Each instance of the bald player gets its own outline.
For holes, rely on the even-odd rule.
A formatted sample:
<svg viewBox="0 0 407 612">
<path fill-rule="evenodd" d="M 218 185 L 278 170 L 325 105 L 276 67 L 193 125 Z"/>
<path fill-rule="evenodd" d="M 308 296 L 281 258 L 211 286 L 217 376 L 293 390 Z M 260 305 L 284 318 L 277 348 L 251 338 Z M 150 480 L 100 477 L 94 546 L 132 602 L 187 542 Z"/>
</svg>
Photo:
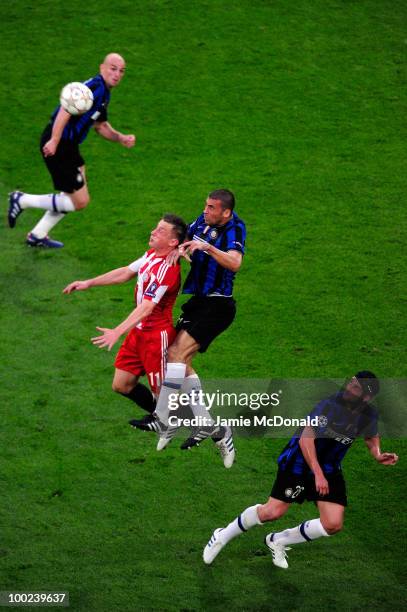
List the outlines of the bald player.
<svg viewBox="0 0 407 612">
<path fill-rule="evenodd" d="M 108 140 L 119 143 L 128 149 L 135 145 L 136 138 L 133 134 L 127 135 L 115 130 L 108 121 L 107 112 L 111 89 L 119 84 L 125 72 L 125 61 L 118 53 L 109 53 L 100 66 L 100 74 L 84 82 L 93 92 L 94 101 L 90 110 L 79 116 L 72 116 L 60 106 L 56 108 L 41 137 L 40 150 L 52 178 L 54 187 L 59 193 L 40 195 L 33 195 L 17 191 L 12 192 L 9 197 L 8 222 L 11 228 L 15 227 L 18 216 L 27 208 L 38 208 L 47 211 L 28 235 L 26 240 L 27 246 L 47 248 L 60 248 L 64 246 L 62 242 L 50 239 L 48 235 L 51 230 L 67 213 L 77 211 L 86 207 L 90 200 L 86 179 L 85 162 L 80 153 L 79 146 L 86 138 L 92 126 L 99 135 Z"/>
</svg>

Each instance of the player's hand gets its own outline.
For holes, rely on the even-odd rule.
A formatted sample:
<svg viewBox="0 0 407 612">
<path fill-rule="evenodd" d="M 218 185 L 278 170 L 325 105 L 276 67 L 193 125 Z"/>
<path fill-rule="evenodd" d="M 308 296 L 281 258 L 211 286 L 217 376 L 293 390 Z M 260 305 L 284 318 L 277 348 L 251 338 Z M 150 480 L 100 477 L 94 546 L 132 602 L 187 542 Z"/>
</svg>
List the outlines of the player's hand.
<svg viewBox="0 0 407 612">
<path fill-rule="evenodd" d="M 55 154 L 58 144 L 52 137 L 50 140 L 46 142 L 42 149 L 45 157 L 53 156 Z"/>
<path fill-rule="evenodd" d="M 64 294 L 69 294 L 74 291 L 81 291 L 85 290 L 89 288 L 89 281 L 74 281 L 64 288 L 63 291 Z"/>
<path fill-rule="evenodd" d="M 377 461 L 382 464 L 385 465 L 392 465 L 396 464 L 399 458 L 396 453 L 391 453 L 385 452 L 377 456 Z"/>
<path fill-rule="evenodd" d="M 323 473 L 319 474 L 315 474 L 315 486 L 318 493 L 323 496 L 328 494 L 329 492 L 329 487 L 328 482 L 323 474 Z"/>
<path fill-rule="evenodd" d="M 191 258 L 187 250 L 184 245 L 186 244 L 184 243 L 178 247 L 178 252 L 180 256 L 185 258 L 190 264 L 191 262 Z"/>
<path fill-rule="evenodd" d="M 131 134 L 131 135 L 120 134 L 119 139 L 120 144 L 128 148 L 130 148 L 134 146 L 136 142 L 136 136 Z"/>
<path fill-rule="evenodd" d="M 96 327 L 96 329 L 103 333 L 99 336 L 91 338 L 92 343 L 100 348 L 106 348 L 110 351 L 121 335 L 114 329 Z"/>
<path fill-rule="evenodd" d="M 178 247 L 174 249 L 167 255 L 166 260 L 166 264 L 170 266 L 177 264 L 178 261 L 181 256 L 181 254 L 179 250 L 179 247 Z"/>
<path fill-rule="evenodd" d="M 197 250 L 206 251 L 208 250 L 210 245 L 207 242 L 199 240 L 193 240 L 185 242 L 178 248 L 183 249 L 184 252 L 188 254 L 188 253 L 192 254 Z"/>
<path fill-rule="evenodd" d="M 166 258 L 166 262 L 169 266 L 177 264 L 177 263 L 181 256 L 185 258 L 187 261 L 191 262 L 191 260 L 188 254 L 183 250 L 182 246 L 179 246 L 171 251 L 167 256 Z"/>
</svg>

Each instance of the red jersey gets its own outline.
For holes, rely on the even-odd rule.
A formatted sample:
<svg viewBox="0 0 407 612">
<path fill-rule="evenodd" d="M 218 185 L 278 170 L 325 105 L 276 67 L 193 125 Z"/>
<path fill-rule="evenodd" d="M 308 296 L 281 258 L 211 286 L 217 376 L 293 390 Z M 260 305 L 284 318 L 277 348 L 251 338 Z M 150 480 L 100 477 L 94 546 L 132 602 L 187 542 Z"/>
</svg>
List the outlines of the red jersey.
<svg viewBox="0 0 407 612">
<path fill-rule="evenodd" d="M 150 330 L 156 330 L 165 329 L 173 326 L 172 310 L 178 293 L 180 288 L 181 280 L 180 265 L 178 264 L 169 266 L 166 262 L 166 256 L 157 256 L 154 249 L 150 249 L 141 258 L 129 265 L 130 270 L 138 273 L 138 278 L 135 290 L 135 297 L 136 305 L 139 305 L 143 299 L 150 300 L 156 304 L 152 313 L 137 325 L 137 329 Z"/>
</svg>

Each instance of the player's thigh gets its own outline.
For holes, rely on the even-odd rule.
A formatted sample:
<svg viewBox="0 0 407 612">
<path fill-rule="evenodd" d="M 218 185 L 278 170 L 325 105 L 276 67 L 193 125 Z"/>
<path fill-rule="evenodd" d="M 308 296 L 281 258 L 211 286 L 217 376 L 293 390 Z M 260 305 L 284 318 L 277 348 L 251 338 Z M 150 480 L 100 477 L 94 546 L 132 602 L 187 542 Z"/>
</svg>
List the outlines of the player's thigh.
<svg viewBox="0 0 407 612">
<path fill-rule="evenodd" d="M 264 504 L 259 506 L 257 510 L 259 518 L 262 522 L 270 521 L 275 520 L 281 517 L 286 513 L 289 508 L 291 504 L 275 498 L 269 497 L 268 501 Z"/>
<path fill-rule="evenodd" d="M 168 348 L 175 338 L 176 332 L 174 328 L 167 329 L 148 332 L 140 332 L 139 337 L 139 354 L 152 391 L 154 395 L 158 395 L 165 374 L 167 362 Z"/>
<path fill-rule="evenodd" d="M 138 383 L 139 377 L 127 371 L 115 368 L 114 376 L 113 378 L 112 387 L 115 392 L 122 393 L 126 394 L 131 392 L 131 391 L 136 385 Z"/>
<path fill-rule="evenodd" d="M 177 335 L 174 341 L 170 346 L 168 352 L 168 361 L 173 362 L 191 363 L 192 358 L 199 349 L 200 346 L 196 340 L 185 330 L 180 330 Z"/>
<path fill-rule="evenodd" d="M 335 533 L 342 529 L 344 519 L 345 507 L 339 504 L 333 502 L 321 501 L 320 500 L 316 502 L 319 510 L 321 522 L 325 530 L 329 533 Z"/>
</svg>

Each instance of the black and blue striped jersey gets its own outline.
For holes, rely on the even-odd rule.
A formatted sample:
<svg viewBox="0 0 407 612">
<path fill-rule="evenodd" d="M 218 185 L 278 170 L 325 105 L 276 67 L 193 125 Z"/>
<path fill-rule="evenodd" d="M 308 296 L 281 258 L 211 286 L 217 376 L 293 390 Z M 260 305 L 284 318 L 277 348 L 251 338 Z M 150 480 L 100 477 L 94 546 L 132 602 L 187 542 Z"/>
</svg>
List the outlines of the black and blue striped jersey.
<svg viewBox="0 0 407 612">
<path fill-rule="evenodd" d="M 318 403 L 309 416 L 318 418 L 318 425 L 313 427 L 315 438 L 315 446 L 318 461 L 324 474 L 331 474 L 341 471 L 341 463 L 343 459 L 356 437 L 368 438 L 377 435 L 378 414 L 374 407 L 366 403 L 362 403 L 354 407 L 343 400 L 343 392 L 341 391 Z M 302 430 L 293 436 L 278 458 L 279 469 L 299 475 L 312 473 L 305 460 L 299 445 Z"/>
<path fill-rule="evenodd" d="M 197 249 L 192 256 L 191 268 L 183 287 L 183 293 L 199 296 L 232 296 L 235 273 L 221 266 L 206 252 Z M 204 214 L 200 215 L 194 222 L 189 225 L 187 235 L 189 240 L 193 239 L 207 242 L 224 252 L 235 250 L 244 254 L 244 249 L 246 234 L 246 228 L 244 223 L 233 211 L 231 218 L 225 225 L 211 226 L 205 223 Z"/>
<path fill-rule="evenodd" d="M 101 122 L 107 120 L 107 109 L 110 99 L 110 91 L 101 75 L 98 75 L 84 82 L 93 92 L 94 101 L 90 110 L 81 115 L 71 117 L 65 127 L 61 138 L 79 144 L 84 141 L 91 127 L 96 121 Z M 61 106 L 58 106 L 53 113 L 51 119 L 51 125 L 53 125 L 56 116 Z"/>
</svg>

